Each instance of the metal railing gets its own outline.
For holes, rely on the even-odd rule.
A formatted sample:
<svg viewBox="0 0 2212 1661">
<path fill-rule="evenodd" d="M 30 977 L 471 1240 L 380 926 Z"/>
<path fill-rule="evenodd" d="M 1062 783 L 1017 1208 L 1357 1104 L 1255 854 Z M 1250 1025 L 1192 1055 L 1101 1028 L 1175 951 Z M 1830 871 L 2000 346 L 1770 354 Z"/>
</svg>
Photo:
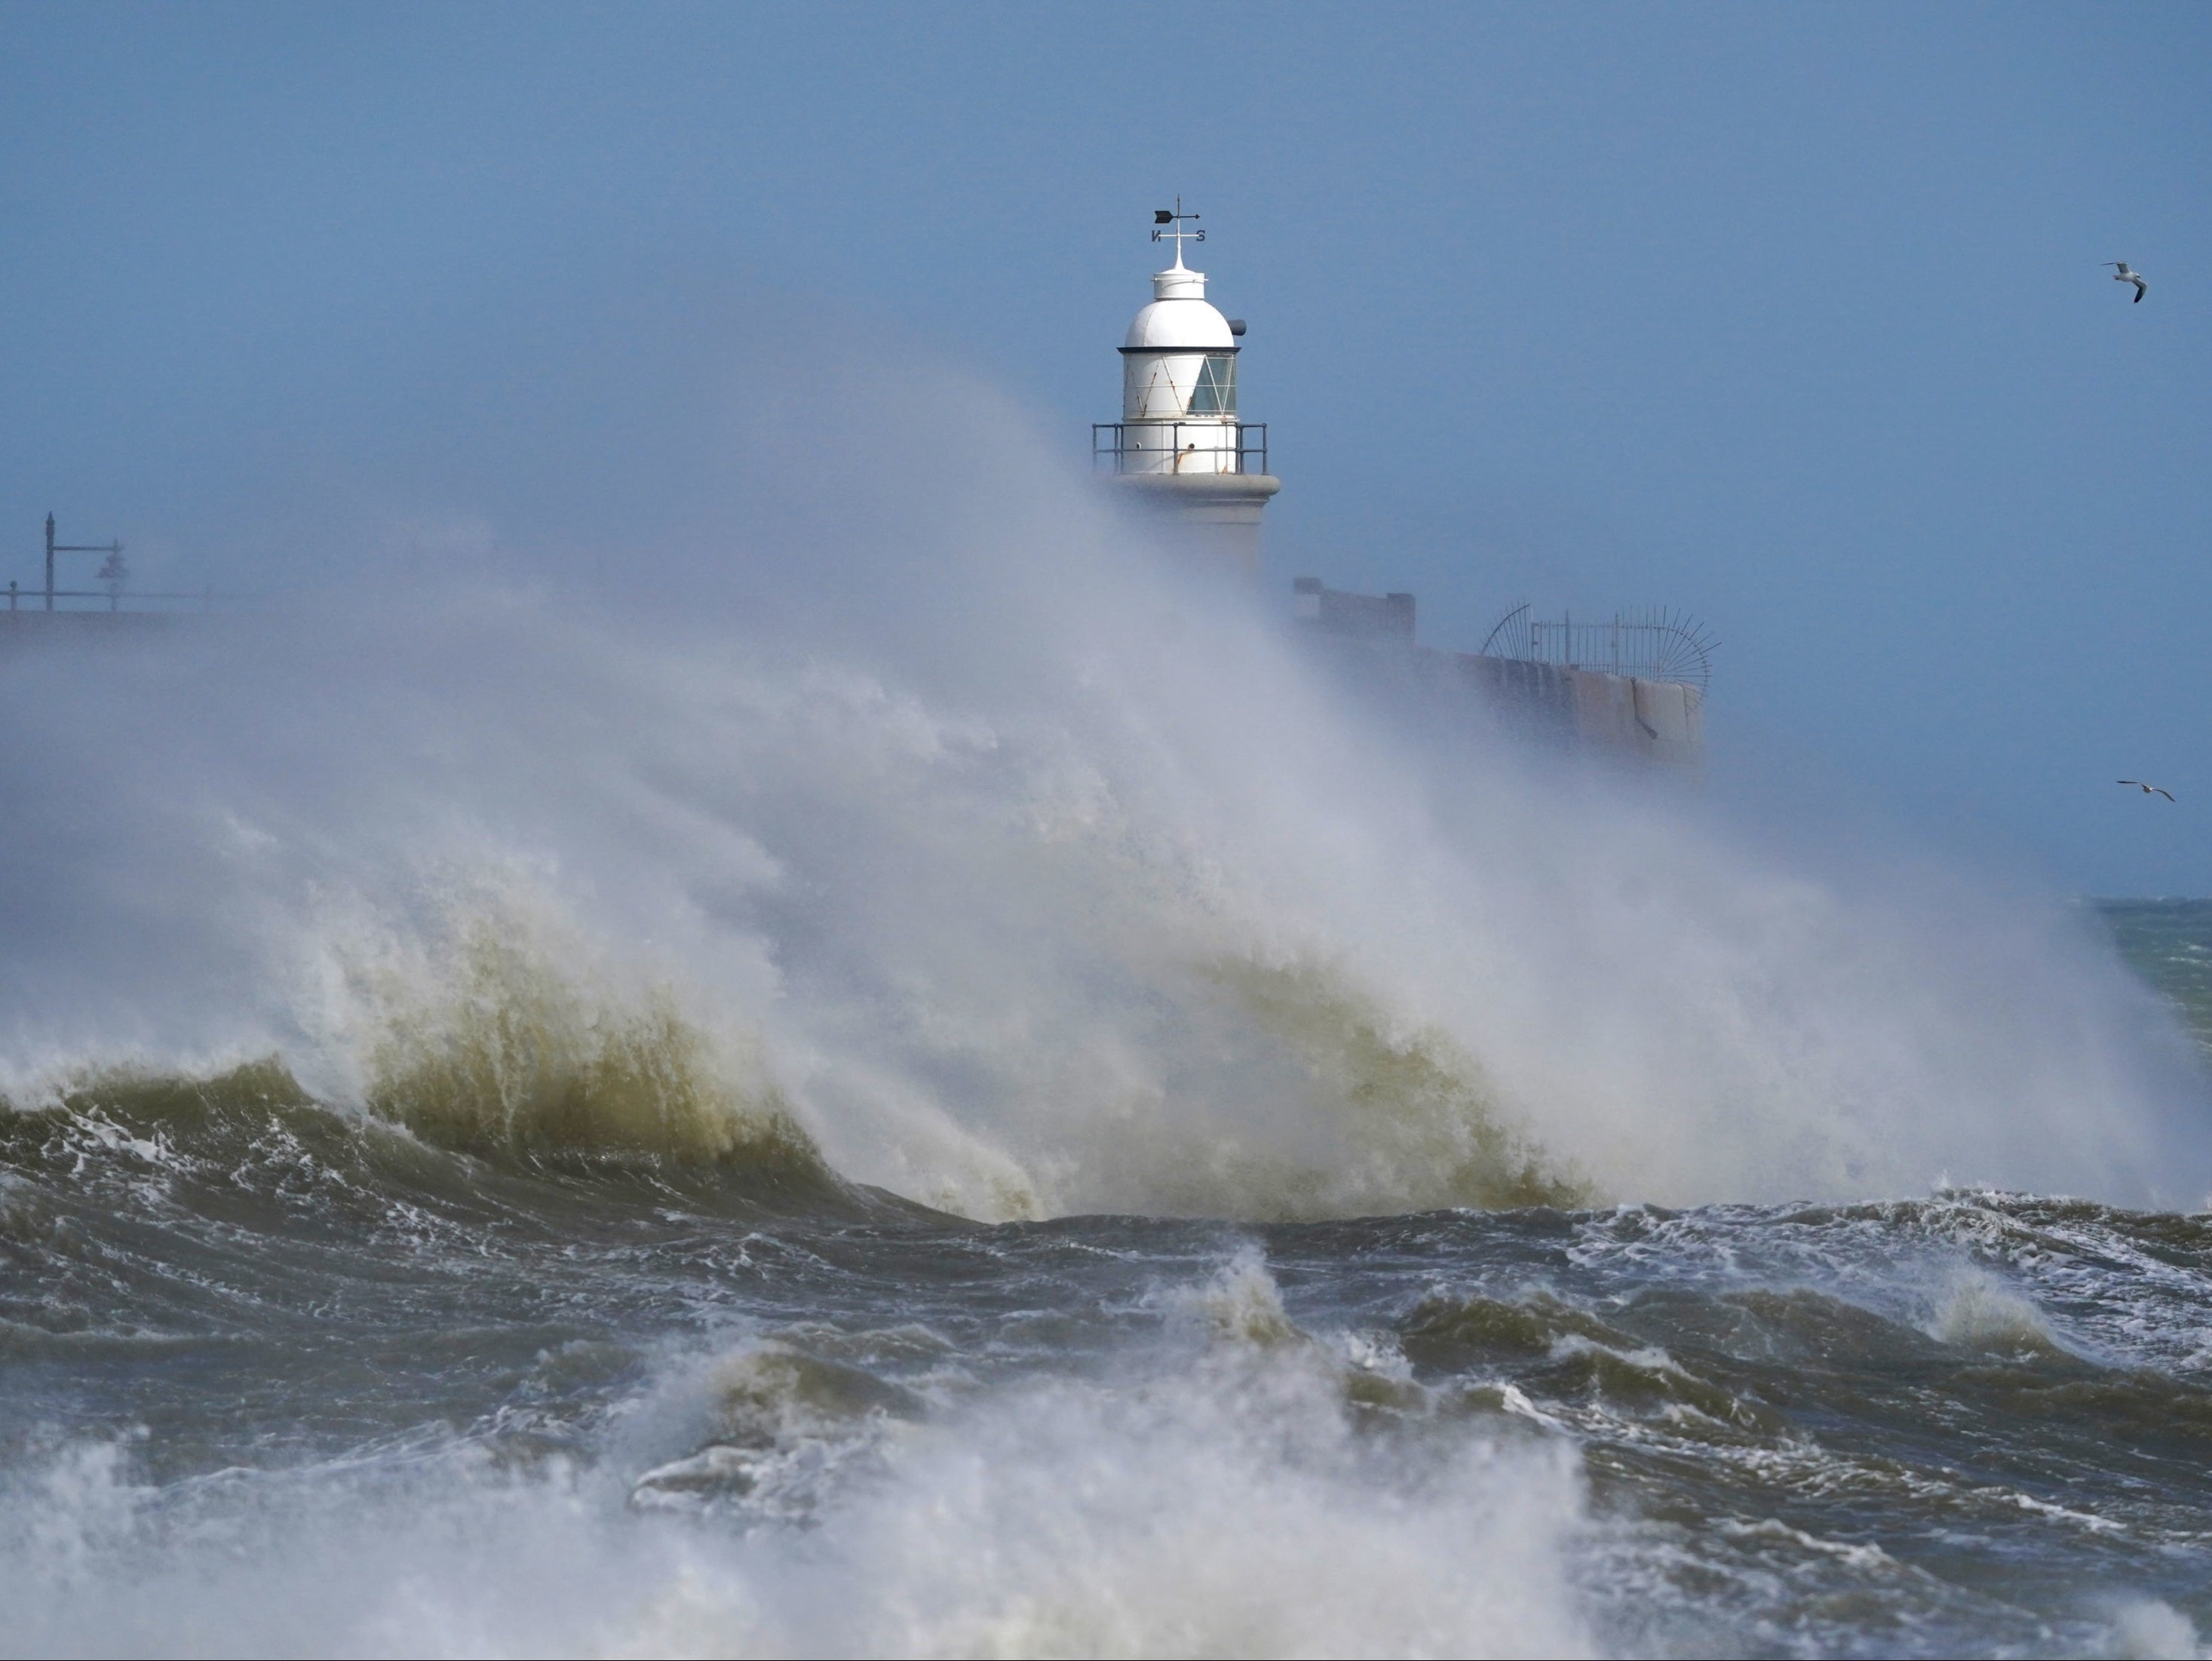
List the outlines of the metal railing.
<svg viewBox="0 0 2212 1661">
<path fill-rule="evenodd" d="M 191 606 L 212 611 L 218 600 L 236 601 L 236 594 L 218 595 L 211 586 L 198 591 L 163 591 L 133 588 L 120 538 L 100 545 L 70 545 L 59 541 L 56 516 L 49 512 L 44 526 L 44 584 L 27 587 L 15 579 L 7 584 L 7 610 L 10 614 L 30 609 L 43 611 L 131 612 L 172 611 Z M 83 591 L 57 587 L 57 556 L 67 554 L 101 554 L 106 557 L 91 579 L 100 587 Z M 57 602 L 72 600 L 106 601 L 106 606 L 58 605 Z"/>
<path fill-rule="evenodd" d="M 34 610 L 77 611 L 104 610 L 111 612 L 164 611 L 195 606 L 210 611 L 220 597 L 211 587 L 198 592 L 136 590 L 120 584 L 97 590 L 47 589 L 42 587 L 26 588 L 12 579 L 7 586 L 6 608 L 9 612 Z M 103 606 L 57 606 L 51 602 L 74 599 L 104 601 Z"/>
<path fill-rule="evenodd" d="M 1480 655 L 1706 687 L 1710 680 L 1711 653 L 1718 643 L 1700 622 L 1687 614 L 1657 607 L 1625 609 L 1605 621 L 1577 623 L 1564 614 L 1558 621 L 1536 619 L 1525 603 L 1507 612 L 1486 637 Z"/>
<path fill-rule="evenodd" d="M 1268 471 L 1267 423 L 1140 422 L 1093 424 L 1093 472 L 1174 474 L 1182 472 L 1185 456 L 1201 464 L 1218 458 L 1232 458 L 1233 466 L 1194 466 L 1191 471 L 1265 475 Z M 1172 466 L 1131 465 L 1132 458 L 1145 463 L 1158 463 L 1174 457 Z M 1234 449 L 1218 441 L 1234 430 Z M 1206 435 L 1204 441 L 1194 436 L 1187 448 L 1182 434 Z"/>
</svg>

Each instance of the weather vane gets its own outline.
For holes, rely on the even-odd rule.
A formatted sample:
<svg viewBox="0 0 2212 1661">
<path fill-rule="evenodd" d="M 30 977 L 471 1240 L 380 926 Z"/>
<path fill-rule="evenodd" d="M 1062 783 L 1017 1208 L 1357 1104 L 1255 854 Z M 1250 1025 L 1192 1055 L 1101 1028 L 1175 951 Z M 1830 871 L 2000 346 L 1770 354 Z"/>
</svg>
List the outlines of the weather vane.
<svg viewBox="0 0 2212 1661">
<path fill-rule="evenodd" d="M 1182 245 L 1185 240 L 1204 242 L 1206 233 L 1201 228 L 1185 229 L 1183 222 L 1188 221 L 1194 224 L 1201 216 L 1195 213 L 1185 214 L 1182 210 L 1182 200 L 1178 195 L 1174 210 L 1155 210 L 1152 241 L 1172 240 L 1177 244 L 1176 261 L 1179 265 L 1182 259 Z"/>
</svg>

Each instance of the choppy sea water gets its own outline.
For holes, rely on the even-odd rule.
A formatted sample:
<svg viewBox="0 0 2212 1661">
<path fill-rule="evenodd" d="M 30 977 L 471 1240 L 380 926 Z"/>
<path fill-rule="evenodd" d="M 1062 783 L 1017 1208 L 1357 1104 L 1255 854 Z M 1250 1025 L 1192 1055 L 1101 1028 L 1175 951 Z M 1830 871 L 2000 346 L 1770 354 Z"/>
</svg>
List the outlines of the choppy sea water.
<svg viewBox="0 0 2212 1661">
<path fill-rule="evenodd" d="M 640 1074 L 685 1065 L 681 1043 L 575 1084 L 520 1130 L 471 1116 L 469 1071 L 403 1080 L 363 1111 L 319 1104 L 276 1060 L 215 1075 L 98 1072 L 0 1116 L 0 1642 L 9 1652 L 1431 1653 L 2193 1653 L 2212 1607 L 2212 1218 L 1960 1189 L 1856 1205 L 1533 1205 L 1274 1226 L 1100 1215 L 982 1226 L 845 1180 L 799 1135 L 770 1123 L 719 1145 L 641 1153 L 593 1132 Z M 2128 959 L 2204 1031 L 2212 904 L 2124 902 L 2103 909 Z"/>
<path fill-rule="evenodd" d="M 723 595 L 691 622 L 456 588 L 413 609 L 220 620 L 102 649 L 1 657 L 0 787 L 0 1651 L 44 1653 L 1340 1654 L 2184 1652 L 2204 1629 L 2212 1250 L 2204 907 L 2066 908 L 1859 832 L 1516 744 L 1465 705 L 1330 678 L 1248 605 L 1073 535 L 1065 502 L 988 545 L 960 502 L 931 551 L 814 538 L 842 602 L 835 625 Z"/>
</svg>

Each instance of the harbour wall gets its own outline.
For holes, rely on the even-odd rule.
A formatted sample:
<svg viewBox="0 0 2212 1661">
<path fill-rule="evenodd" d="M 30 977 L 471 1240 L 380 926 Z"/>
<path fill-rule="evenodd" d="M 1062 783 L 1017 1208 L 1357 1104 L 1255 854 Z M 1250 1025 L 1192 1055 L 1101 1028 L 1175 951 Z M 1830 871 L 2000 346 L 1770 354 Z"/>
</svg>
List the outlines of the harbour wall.
<svg viewBox="0 0 2212 1661">
<path fill-rule="evenodd" d="M 1486 721 L 1529 741 L 1673 767 L 1697 768 L 1704 760 L 1703 689 L 1698 685 L 1530 660 L 1419 646 L 1413 639 L 1415 608 L 1412 594 L 1363 595 L 1328 590 L 1310 578 L 1297 585 L 1299 632 L 1310 648 L 1351 684 L 1422 707 L 1432 717 Z"/>
</svg>

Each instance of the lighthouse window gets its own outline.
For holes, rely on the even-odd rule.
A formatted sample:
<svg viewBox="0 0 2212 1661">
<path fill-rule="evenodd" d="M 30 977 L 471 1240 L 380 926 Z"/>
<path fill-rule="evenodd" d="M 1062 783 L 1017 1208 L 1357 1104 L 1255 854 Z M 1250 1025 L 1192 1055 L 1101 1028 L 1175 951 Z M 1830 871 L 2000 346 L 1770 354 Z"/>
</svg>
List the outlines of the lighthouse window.
<svg viewBox="0 0 2212 1661">
<path fill-rule="evenodd" d="M 1236 358 L 1231 354 L 1208 355 L 1203 361 L 1188 408 L 1191 415 L 1234 415 L 1237 408 L 1235 375 Z"/>
</svg>

